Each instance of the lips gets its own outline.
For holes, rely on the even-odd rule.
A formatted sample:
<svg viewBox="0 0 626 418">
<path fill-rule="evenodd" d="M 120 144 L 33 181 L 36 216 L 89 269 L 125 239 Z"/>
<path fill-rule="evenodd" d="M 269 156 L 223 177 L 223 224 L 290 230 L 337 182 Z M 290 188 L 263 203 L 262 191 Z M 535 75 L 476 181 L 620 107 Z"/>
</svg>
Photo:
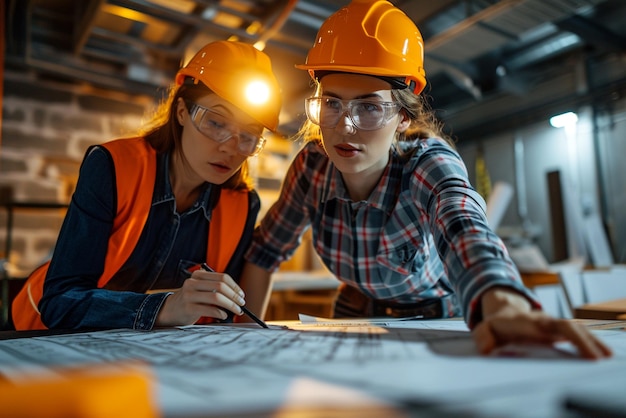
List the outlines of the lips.
<svg viewBox="0 0 626 418">
<path fill-rule="evenodd" d="M 360 151 L 360 150 L 350 145 L 346 144 L 339 144 L 334 147 L 335 150 L 339 156 L 347 158 L 353 157 L 357 155 Z"/>
<path fill-rule="evenodd" d="M 230 171 L 231 169 L 229 166 L 223 163 L 210 163 L 211 167 L 212 167 L 217 171 L 221 173 L 226 173 Z"/>
</svg>

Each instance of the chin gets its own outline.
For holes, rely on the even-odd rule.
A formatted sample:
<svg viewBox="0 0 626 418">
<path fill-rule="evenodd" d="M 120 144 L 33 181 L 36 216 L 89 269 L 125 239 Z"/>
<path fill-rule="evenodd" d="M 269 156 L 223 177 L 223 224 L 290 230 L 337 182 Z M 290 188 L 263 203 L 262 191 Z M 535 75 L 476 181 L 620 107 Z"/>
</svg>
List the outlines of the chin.
<svg viewBox="0 0 626 418">
<path fill-rule="evenodd" d="M 350 174 L 357 174 L 367 169 L 367 167 L 363 163 L 359 162 L 354 158 L 345 158 L 334 156 L 331 160 L 335 166 L 341 173 Z"/>
<path fill-rule="evenodd" d="M 216 185 L 221 185 L 228 181 L 228 180 L 234 173 L 230 173 L 226 175 L 217 175 L 213 174 L 205 178 L 205 181 Z"/>
</svg>

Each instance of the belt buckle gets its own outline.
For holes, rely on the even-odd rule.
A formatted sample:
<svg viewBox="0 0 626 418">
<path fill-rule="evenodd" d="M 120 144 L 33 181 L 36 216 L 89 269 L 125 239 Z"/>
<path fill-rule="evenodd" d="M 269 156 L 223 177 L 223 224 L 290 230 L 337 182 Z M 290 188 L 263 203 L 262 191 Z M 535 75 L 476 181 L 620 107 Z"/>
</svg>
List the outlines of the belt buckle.
<svg viewBox="0 0 626 418">
<path fill-rule="evenodd" d="M 408 309 L 389 307 L 385 307 L 385 315 L 390 317 L 397 318 L 402 318 L 410 316 L 414 316 L 413 311 L 414 313 L 415 309 Z"/>
</svg>

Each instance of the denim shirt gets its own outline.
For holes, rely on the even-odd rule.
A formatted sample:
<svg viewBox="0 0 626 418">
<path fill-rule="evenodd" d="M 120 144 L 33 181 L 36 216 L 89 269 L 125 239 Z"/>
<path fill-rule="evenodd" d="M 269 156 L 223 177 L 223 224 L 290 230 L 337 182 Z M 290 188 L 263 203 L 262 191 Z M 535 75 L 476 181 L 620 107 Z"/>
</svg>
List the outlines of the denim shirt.
<svg viewBox="0 0 626 418">
<path fill-rule="evenodd" d="M 207 250 L 207 236 L 212 210 L 219 196 L 219 187 L 208 183 L 204 185 L 196 202 L 183 213 L 178 213 L 169 178 L 169 154 L 157 155 L 157 170 L 151 209 L 138 243 L 129 258 L 103 289 L 96 286 L 104 268 L 105 257 L 116 211 L 116 193 L 113 161 L 107 151 L 100 147 L 94 147 L 86 156 L 80 170 L 79 179 L 58 238 L 44 286 L 44 293 L 39 306 L 43 322 L 50 328 L 74 329 L 81 328 L 115 328 L 152 329 L 159 310 L 169 292 L 144 293 L 149 290 L 179 288 L 189 275 L 188 268 L 205 261 Z M 243 237 L 225 272 L 237 279 L 242 269 L 243 252 L 249 243 L 260 205 L 257 193 L 253 191 L 250 195 L 250 206 Z"/>
</svg>

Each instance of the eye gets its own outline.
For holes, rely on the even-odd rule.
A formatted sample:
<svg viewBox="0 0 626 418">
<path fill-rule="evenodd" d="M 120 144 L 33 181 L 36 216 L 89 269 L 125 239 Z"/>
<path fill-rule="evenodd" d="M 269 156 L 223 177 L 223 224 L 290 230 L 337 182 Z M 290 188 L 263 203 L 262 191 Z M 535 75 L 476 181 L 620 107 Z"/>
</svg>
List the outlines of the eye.
<svg viewBox="0 0 626 418">
<path fill-rule="evenodd" d="M 356 111 L 359 113 L 371 113 L 382 112 L 382 107 L 380 104 L 372 102 L 359 102 L 355 104 Z"/>
<path fill-rule="evenodd" d="M 206 117 L 204 122 L 206 126 L 212 129 L 223 129 L 226 125 L 222 122 L 214 118 L 208 117 Z"/>
<path fill-rule="evenodd" d="M 323 103 L 325 108 L 331 109 L 334 110 L 340 110 L 342 107 L 340 100 L 331 98 L 327 98 Z"/>
<path fill-rule="evenodd" d="M 254 135 L 253 133 L 247 132 L 246 133 L 245 131 L 240 133 L 240 143 L 242 143 L 248 145 L 254 144 L 257 142 L 258 136 Z"/>
</svg>

